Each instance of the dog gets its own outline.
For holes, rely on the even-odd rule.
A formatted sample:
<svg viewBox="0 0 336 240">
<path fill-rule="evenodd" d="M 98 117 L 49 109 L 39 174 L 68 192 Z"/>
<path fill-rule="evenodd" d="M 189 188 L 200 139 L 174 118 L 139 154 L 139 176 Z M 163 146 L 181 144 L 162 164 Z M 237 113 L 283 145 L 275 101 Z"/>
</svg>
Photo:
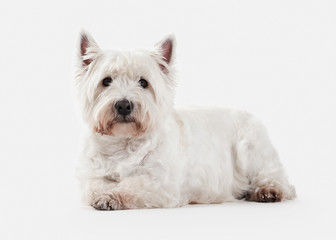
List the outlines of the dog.
<svg viewBox="0 0 336 240">
<path fill-rule="evenodd" d="M 112 210 L 154 208 L 170 208 L 179 207 L 189 204 L 208 204 L 239 201 L 274 202 L 290 200 L 296 197 L 295 189 L 288 181 L 284 169 L 263 125 L 254 117 L 247 112 L 229 109 L 211 108 L 190 108 L 178 110 L 174 108 L 174 98 L 176 85 L 175 54 L 176 41 L 174 35 L 169 35 L 159 42 L 150 50 L 142 50 L 130 52 L 123 52 L 101 49 L 91 35 L 85 31 L 81 31 L 78 49 L 76 81 L 78 90 L 78 96 L 84 120 L 89 129 L 77 169 L 78 177 L 83 194 L 83 202 L 99 210 Z"/>
</svg>

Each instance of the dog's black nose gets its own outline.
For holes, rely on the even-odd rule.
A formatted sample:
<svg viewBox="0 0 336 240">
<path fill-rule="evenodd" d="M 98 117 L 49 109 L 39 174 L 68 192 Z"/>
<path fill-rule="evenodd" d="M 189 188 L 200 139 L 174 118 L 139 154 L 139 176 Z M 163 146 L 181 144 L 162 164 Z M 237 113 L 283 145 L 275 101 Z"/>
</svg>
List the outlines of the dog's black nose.
<svg viewBox="0 0 336 240">
<path fill-rule="evenodd" d="M 130 114 L 132 112 L 133 108 L 133 103 L 125 99 L 117 102 L 116 101 L 115 107 L 118 113 L 119 114 L 125 117 L 126 116 Z"/>
</svg>

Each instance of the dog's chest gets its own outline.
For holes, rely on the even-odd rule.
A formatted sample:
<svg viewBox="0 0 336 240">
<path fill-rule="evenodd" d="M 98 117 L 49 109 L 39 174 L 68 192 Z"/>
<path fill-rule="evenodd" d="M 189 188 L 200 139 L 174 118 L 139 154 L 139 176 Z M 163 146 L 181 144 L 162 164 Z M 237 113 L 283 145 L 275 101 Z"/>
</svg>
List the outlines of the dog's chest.
<svg viewBox="0 0 336 240">
<path fill-rule="evenodd" d="M 137 141 L 139 142 L 116 141 L 108 143 L 96 142 L 94 152 L 94 157 L 92 158 L 93 162 L 92 169 L 97 177 L 103 177 L 109 180 L 119 182 L 124 178 L 134 175 L 143 165 L 150 151 L 144 142 Z"/>
</svg>

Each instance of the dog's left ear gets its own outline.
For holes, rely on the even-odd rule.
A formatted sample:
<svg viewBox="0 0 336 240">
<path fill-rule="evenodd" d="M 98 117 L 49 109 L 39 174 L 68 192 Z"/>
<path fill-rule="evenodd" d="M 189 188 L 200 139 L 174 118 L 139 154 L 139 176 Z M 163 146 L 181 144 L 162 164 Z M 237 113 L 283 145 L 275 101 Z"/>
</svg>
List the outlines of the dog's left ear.
<svg viewBox="0 0 336 240">
<path fill-rule="evenodd" d="M 174 35 L 172 34 L 171 34 L 167 36 L 162 40 L 155 45 L 155 48 L 153 56 L 158 62 L 159 65 L 161 69 L 165 74 L 169 74 L 170 70 L 174 63 L 175 59 L 175 54 L 176 40 Z"/>
<path fill-rule="evenodd" d="M 90 34 L 84 30 L 83 29 L 80 33 L 79 47 L 78 52 L 79 64 L 81 67 L 86 69 L 97 57 L 100 53 L 101 51 L 98 45 Z"/>
</svg>

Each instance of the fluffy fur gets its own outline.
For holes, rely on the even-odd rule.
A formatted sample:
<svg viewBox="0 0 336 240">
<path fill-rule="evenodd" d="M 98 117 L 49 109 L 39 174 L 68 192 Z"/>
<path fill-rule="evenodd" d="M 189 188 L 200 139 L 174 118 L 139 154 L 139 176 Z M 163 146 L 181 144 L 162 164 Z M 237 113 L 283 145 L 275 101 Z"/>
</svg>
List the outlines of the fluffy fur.
<svg viewBox="0 0 336 240">
<path fill-rule="evenodd" d="M 174 74 L 175 40 L 174 36 L 168 36 L 161 41 L 151 51 L 120 52 L 108 50 L 103 51 L 89 34 L 83 31 L 80 35 L 77 74 L 78 93 L 84 119 L 90 130 L 78 165 L 78 175 L 83 192 L 83 198 L 85 203 L 101 210 L 178 207 L 192 203 L 219 203 L 243 199 L 251 201 L 266 202 L 284 201 L 295 198 L 295 188 L 289 184 L 277 154 L 269 139 L 265 128 L 257 119 L 245 112 L 234 110 L 216 109 L 185 109 L 177 110 L 173 108 L 175 84 Z M 123 119 L 116 109 L 115 104 L 124 98 L 134 104 L 131 114 Z M 105 86 L 101 83 L 106 76 L 112 79 L 110 86 Z M 139 83 L 140 78 L 148 81 L 148 88 L 143 88 Z"/>
</svg>

